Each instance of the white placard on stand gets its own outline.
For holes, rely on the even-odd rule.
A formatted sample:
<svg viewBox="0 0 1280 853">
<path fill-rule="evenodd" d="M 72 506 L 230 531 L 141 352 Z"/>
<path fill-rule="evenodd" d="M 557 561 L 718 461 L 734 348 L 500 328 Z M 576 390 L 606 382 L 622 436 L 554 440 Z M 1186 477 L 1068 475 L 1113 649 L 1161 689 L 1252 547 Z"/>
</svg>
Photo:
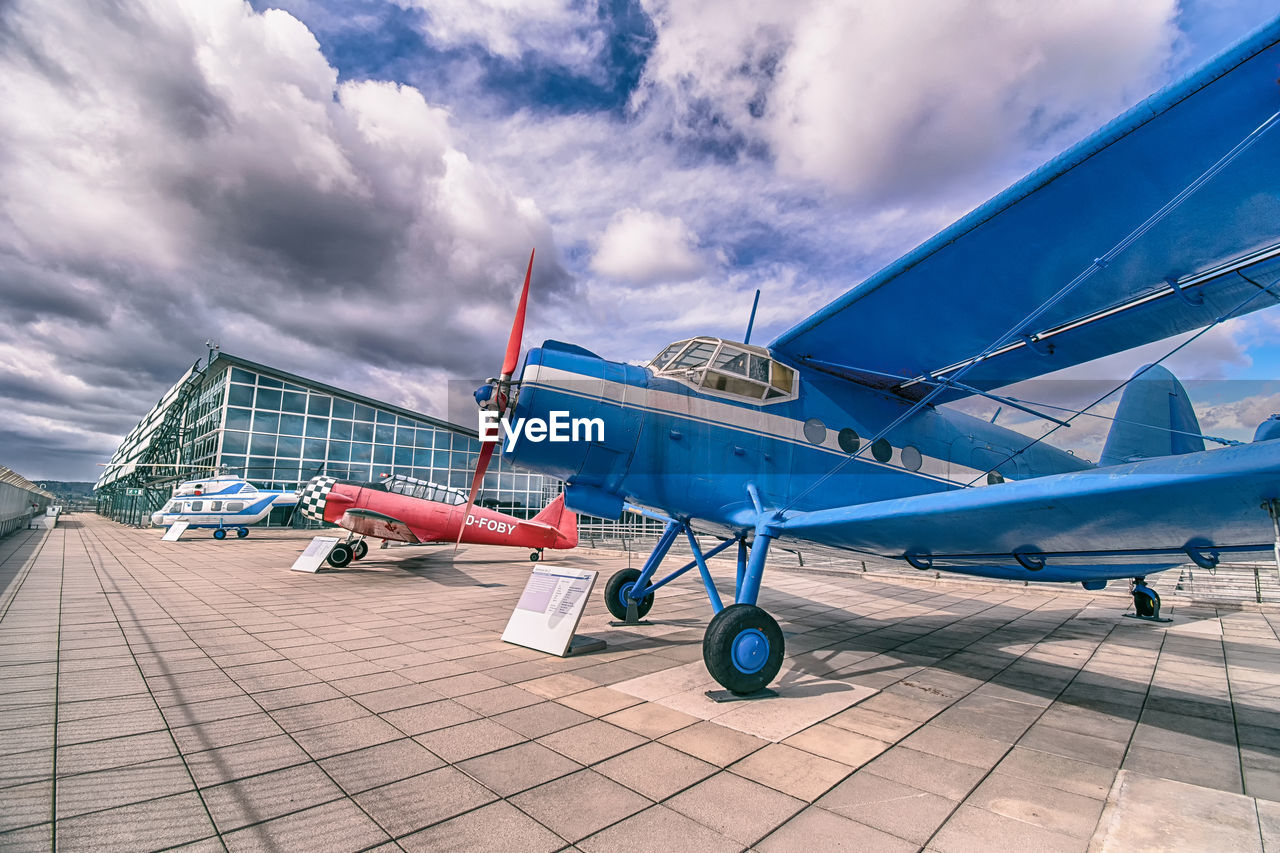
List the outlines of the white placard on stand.
<svg viewBox="0 0 1280 853">
<path fill-rule="evenodd" d="M 187 529 L 189 525 L 189 521 L 178 521 L 171 525 L 162 538 L 162 541 L 178 541 L 182 535 Z"/>
<path fill-rule="evenodd" d="M 339 541 L 340 537 L 326 536 L 316 536 L 299 556 L 291 567 L 291 570 L 310 573 L 316 573 L 334 545 Z"/>
<path fill-rule="evenodd" d="M 598 572 L 546 566 L 534 569 L 502 636 L 501 640 L 563 657 L 569 653 L 576 629 L 597 577 Z"/>
</svg>

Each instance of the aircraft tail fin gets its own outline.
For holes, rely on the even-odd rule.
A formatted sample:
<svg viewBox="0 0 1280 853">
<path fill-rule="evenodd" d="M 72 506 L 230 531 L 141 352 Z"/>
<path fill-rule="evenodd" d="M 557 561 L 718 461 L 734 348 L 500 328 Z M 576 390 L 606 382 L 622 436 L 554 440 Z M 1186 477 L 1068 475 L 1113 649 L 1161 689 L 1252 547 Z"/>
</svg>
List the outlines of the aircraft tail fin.
<svg viewBox="0 0 1280 853">
<path fill-rule="evenodd" d="M 1201 451 L 1205 448 L 1197 417 L 1184 387 L 1171 372 L 1159 365 L 1142 368 L 1123 393 L 1099 463 L 1100 467 L 1145 459 Z"/>
<path fill-rule="evenodd" d="M 568 548 L 575 547 L 578 540 L 577 515 L 565 507 L 563 493 L 557 497 L 535 516 L 531 521 L 544 524 L 555 529 L 558 533 L 557 542 L 557 547 Z"/>
</svg>

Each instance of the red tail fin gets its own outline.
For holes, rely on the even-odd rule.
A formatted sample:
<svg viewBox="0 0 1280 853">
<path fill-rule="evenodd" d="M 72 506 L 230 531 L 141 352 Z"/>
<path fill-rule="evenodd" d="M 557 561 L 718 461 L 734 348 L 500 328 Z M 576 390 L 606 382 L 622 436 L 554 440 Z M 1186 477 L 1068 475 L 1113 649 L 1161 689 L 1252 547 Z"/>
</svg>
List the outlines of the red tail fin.
<svg viewBox="0 0 1280 853">
<path fill-rule="evenodd" d="M 556 529 L 559 535 L 555 547 L 560 548 L 569 548 L 576 547 L 578 540 L 577 518 L 575 514 L 564 506 L 563 493 L 557 497 L 535 516 L 531 521 L 547 525 Z"/>
</svg>

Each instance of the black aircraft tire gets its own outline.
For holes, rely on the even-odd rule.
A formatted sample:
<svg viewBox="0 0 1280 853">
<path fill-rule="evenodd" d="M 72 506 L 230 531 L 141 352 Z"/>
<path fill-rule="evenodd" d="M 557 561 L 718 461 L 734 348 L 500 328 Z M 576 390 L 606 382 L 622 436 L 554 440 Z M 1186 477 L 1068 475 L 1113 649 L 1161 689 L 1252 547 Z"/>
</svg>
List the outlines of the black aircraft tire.
<svg viewBox="0 0 1280 853">
<path fill-rule="evenodd" d="M 625 595 L 641 574 L 640 570 L 632 569 L 624 569 L 614 574 L 609 580 L 605 589 L 605 601 L 607 609 L 617 620 L 625 620 L 627 616 L 627 605 Z M 638 618 L 643 618 L 650 610 L 654 602 L 654 595 L 651 593 L 637 603 L 637 612 Z"/>
<path fill-rule="evenodd" d="M 358 561 L 364 558 L 368 554 L 369 547 L 365 541 L 360 540 L 355 542 L 350 546 L 352 550 L 352 559 Z"/>
<path fill-rule="evenodd" d="M 1158 595 L 1151 590 L 1149 594 L 1145 591 L 1141 592 L 1135 590 L 1133 594 L 1134 605 L 1136 614 L 1143 618 L 1154 618 L 1158 612 L 1159 606 L 1158 604 L 1159 600 Z"/>
<path fill-rule="evenodd" d="M 249 530 L 245 527 L 239 527 L 237 530 L 237 538 L 246 538 L 249 534 Z"/>
<path fill-rule="evenodd" d="M 350 564 L 353 557 L 352 547 L 343 543 L 338 543 L 332 548 L 327 557 L 327 561 L 336 568 L 343 568 Z"/>
<path fill-rule="evenodd" d="M 213 536 L 215 539 L 220 541 L 226 539 L 226 532 L 223 528 L 218 528 L 213 531 Z"/>
<path fill-rule="evenodd" d="M 541 558 L 541 551 L 534 551 L 530 553 L 529 560 L 532 562 L 538 562 Z"/>
<path fill-rule="evenodd" d="M 725 608 L 711 620 L 704 635 L 703 650 L 704 662 L 709 672 L 717 682 L 733 693 L 741 695 L 754 693 L 766 687 L 776 676 L 780 669 L 784 653 L 784 637 L 776 621 L 763 609 L 749 604 L 736 604 Z"/>
</svg>

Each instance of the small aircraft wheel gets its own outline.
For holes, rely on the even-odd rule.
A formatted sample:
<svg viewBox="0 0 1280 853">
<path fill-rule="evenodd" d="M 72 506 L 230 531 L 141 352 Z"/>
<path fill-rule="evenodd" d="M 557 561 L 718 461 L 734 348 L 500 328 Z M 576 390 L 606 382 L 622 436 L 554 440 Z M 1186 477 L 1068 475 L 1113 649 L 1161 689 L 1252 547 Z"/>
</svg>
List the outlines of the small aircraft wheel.
<svg viewBox="0 0 1280 853">
<path fill-rule="evenodd" d="M 1150 619 L 1157 617 L 1159 613 L 1159 596 L 1155 591 L 1143 586 L 1135 589 L 1132 594 L 1136 614 L 1140 617 Z"/>
<path fill-rule="evenodd" d="M 220 528 L 213 530 L 213 537 L 217 540 L 224 540 L 227 536 L 225 529 Z"/>
<path fill-rule="evenodd" d="M 364 540 L 358 540 L 350 545 L 352 551 L 352 559 L 357 561 L 363 559 L 368 553 L 369 547 Z"/>
<path fill-rule="evenodd" d="M 617 620 L 624 620 L 627 615 L 627 593 L 634 587 L 636 580 L 641 576 L 641 571 L 634 569 L 624 569 L 614 574 L 607 583 L 605 590 L 605 601 L 607 609 Z M 650 610 L 654 601 L 654 595 L 651 593 L 637 603 L 637 613 L 639 618 L 643 618 Z"/>
<path fill-rule="evenodd" d="M 246 538 L 249 534 L 249 530 L 245 527 L 238 527 L 237 530 L 237 538 Z"/>
<path fill-rule="evenodd" d="M 531 552 L 528 559 L 532 562 L 538 562 L 541 558 L 542 554 L 541 550 L 536 550 Z"/>
<path fill-rule="evenodd" d="M 336 568 L 343 568 L 350 564 L 353 558 L 353 552 L 351 546 L 344 543 L 338 543 L 332 548 L 327 557 L 327 561 Z"/>
<path fill-rule="evenodd" d="M 749 604 L 736 604 L 725 608 L 711 620 L 704 635 L 703 650 L 704 661 L 709 672 L 716 681 L 733 693 L 742 695 L 756 692 L 767 686 L 780 671 L 784 650 L 784 638 L 776 621 L 763 609 Z"/>
</svg>

